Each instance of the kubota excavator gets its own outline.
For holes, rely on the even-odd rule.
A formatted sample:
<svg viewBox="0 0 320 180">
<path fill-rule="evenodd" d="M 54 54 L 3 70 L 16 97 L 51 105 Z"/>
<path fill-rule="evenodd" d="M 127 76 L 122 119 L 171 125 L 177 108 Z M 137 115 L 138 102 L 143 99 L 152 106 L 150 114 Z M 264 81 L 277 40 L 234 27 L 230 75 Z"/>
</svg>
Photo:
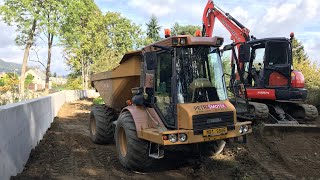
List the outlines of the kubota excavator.
<svg viewBox="0 0 320 180">
<path fill-rule="evenodd" d="M 294 34 L 290 34 L 291 39 L 283 38 L 271 38 L 257 39 L 249 34 L 250 31 L 243 25 L 229 14 L 223 11 L 210 0 L 209 0 L 204 10 L 203 17 L 203 23 L 202 36 L 211 37 L 213 32 L 215 20 L 218 19 L 231 35 L 232 44 L 225 46 L 224 50 L 232 50 L 232 68 L 230 84 L 236 97 L 243 97 L 242 100 L 237 98 L 233 101 L 237 108 L 238 117 L 245 119 L 255 120 L 262 119 L 266 122 L 270 123 L 279 127 L 298 126 L 305 126 L 301 124 L 308 124 L 318 117 L 318 111 L 315 106 L 303 103 L 307 96 L 307 91 L 304 86 L 304 77 L 302 73 L 293 69 L 292 62 L 292 41 Z"/>
</svg>

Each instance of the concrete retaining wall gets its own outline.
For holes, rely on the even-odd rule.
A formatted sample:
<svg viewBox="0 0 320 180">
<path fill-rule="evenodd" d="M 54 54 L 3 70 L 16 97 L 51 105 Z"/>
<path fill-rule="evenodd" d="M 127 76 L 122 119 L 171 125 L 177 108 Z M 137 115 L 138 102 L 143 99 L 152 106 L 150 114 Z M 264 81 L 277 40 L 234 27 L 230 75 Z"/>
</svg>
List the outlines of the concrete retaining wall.
<svg viewBox="0 0 320 180">
<path fill-rule="evenodd" d="M 2 106 L 0 106 L 0 179 L 8 179 L 12 176 L 14 176 L 22 171 L 29 157 L 31 150 L 36 147 L 50 126 L 54 119 L 58 114 L 58 112 L 64 103 L 74 101 L 83 98 L 93 98 L 99 96 L 99 94 L 92 91 L 75 91 L 71 90 L 69 91 L 63 91 L 55 93 L 45 97 L 18 103 Z"/>
</svg>

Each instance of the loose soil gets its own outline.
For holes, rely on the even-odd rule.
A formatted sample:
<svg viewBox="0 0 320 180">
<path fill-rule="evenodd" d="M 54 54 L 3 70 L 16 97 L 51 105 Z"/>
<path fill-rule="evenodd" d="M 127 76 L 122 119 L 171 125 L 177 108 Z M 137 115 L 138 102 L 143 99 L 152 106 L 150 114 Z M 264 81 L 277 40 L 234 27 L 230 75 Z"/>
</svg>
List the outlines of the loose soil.
<svg viewBox="0 0 320 180">
<path fill-rule="evenodd" d="M 114 144 L 104 145 L 97 145 L 91 142 L 89 135 L 89 117 L 90 109 L 92 105 L 91 101 L 84 100 L 64 105 L 59 114 L 46 134 L 39 144 L 32 152 L 23 172 L 11 179 L 123 179 L 151 179 L 155 180 L 170 179 L 259 179 L 320 179 L 320 133 L 285 133 L 263 137 L 257 133 L 251 134 L 248 138 L 248 144 L 243 144 L 229 143 L 222 154 L 215 157 L 193 156 L 188 155 L 185 151 L 166 151 L 165 158 L 160 160 L 156 161 L 154 167 L 149 172 L 136 172 L 128 170 L 122 167 L 118 161 L 115 146 Z"/>
</svg>

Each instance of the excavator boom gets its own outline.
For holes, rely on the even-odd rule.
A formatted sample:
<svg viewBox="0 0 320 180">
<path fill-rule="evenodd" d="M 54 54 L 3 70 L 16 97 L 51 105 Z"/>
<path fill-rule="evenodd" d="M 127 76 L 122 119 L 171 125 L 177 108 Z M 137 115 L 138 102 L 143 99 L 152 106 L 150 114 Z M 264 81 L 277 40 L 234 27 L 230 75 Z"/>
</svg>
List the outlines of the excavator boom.
<svg viewBox="0 0 320 180">
<path fill-rule="evenodd" d="M 234 43 L 245 42 L 250 40 L 250 36 L 249 35 L 250 31 L 247 28 L 234 18 L 228 13 L 226 13 L 220 9 L 217 5 L 214 4 L 213 0 L 209 0 L 204 10 L 203 16 L 202 21 L 203 19 L 203 23 L 202 36 L 212 37 L 214 28 L 215 20 L 217 18 L 229 32 L 231 35 L 231 39 Z"/>
</svg>

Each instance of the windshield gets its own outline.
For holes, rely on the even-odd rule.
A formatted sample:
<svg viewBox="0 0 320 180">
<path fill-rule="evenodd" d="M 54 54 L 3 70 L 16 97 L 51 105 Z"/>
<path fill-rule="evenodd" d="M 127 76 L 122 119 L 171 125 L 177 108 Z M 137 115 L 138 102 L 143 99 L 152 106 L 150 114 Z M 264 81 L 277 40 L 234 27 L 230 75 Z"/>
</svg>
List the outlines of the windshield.
<svg viewBox="0 0 320 180">
<path fill-rule="evenodd" d="M 288 64 L 288 54 L 289 47 L 288 49 L 289 43 L 285 42 L 268 42 L 267 44 L 266 53 L 267 61 L 268 65 L 286 64 Z"/>
<path fill-rule="evenodd" d="M 275 65 L 288 64 L 289 62 L 289 56 L 290 46 L 288 42 L 274 41 L 270 41 L 266 43 L 262 43 L 253 45 L 254 56 L 253 57 L 253 65 L 261 64 L 262 66 Z"/>
<path fill-rule="evenodd" d="M 177 48 L 177 57 L 176 61 L 177 79 L 178 103 L 189 103 L 202 102 L 217 101 L 226 100 L 227 96 L 222 66 L 220 55 L 218 50 L 214 48 L 206 46 L 201 47 L 185 47 Z"/>
</svg>

